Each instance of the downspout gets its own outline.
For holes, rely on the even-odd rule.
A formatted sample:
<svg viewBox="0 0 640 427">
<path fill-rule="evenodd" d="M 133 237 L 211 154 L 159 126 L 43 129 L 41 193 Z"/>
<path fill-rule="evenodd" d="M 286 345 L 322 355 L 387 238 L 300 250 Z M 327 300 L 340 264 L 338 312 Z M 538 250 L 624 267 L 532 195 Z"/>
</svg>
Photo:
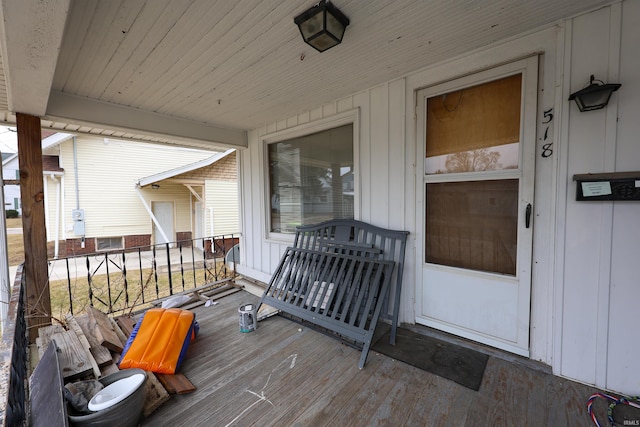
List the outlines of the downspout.
<svg viewBox="0 0 640 427">
<path fill-rule="evenodd" d="M 75 182 L 76 204 L 76 210 L 80 210 L 79 189 L 79 175 L 78 171 L 77 150 L 77 136 L 72 136 L 73 144 L 74 170 Z M 83 228 L 83 233 L 81 237 L 81 248 L 85 248 L 85 233 Z"/>
<path fill-rule="evenodd" d="M 3 255 L 0 256 L 0 331 L 3 331 L 5 326 L 10 298 L 10 282 L 7 241 L 7 230 L 4 194 L 4 185 L 0 190 L 0 203 L 2 206 L 0 218 L 0 251 Z M 0 167 L 0 182 L 3 182 L 2 170 Z"/>
<path fill-rule="evenodd" d="M 56 197 L 55 220 L 54 243 L 54 258 L 58 259 L 59 253 L 59 239 L 60 227 L 61 195 L 61 183 L 54 175 L 50 175 L 51 180 L 53 180 L 56 184 Z"/>
<path fill-rule="evenodd" d="M 214 229 L 214 209 L 212 208 L 208 208 L 210 216 L 210 226 L 211 236 L 215 236 Z"/>
<path fill-rule="evenodd" d="M 76 204 L 76 209 L 80 209 L 79 192 L 79 183 L 77 155 L 77 141 L 76 136 L 73 136 L 73 146 L 74 162 L 75 182 Z"/>
<path fill-rule="evenodd" d="M 138 183 L 135 187 L 136 192 L 152 220 L 161 234 L 165 241 L 170 242 L 170 240 L 156 218 L 147 202 L 144 198 L 141 192 L 141 189 Z"/>
<path fill-rule="evenodd" d="M 48 212 L 49 214 L 48 191 L 48 181 L 47 177 L 48 175 L 43 172 L 43 182 L 44 204 L 44 210 L 45 214 L 44 217 L 45 221 L 46 239 L 47 243 L 50 239 L 50 228 L 49 217 Z"/>
</svg>

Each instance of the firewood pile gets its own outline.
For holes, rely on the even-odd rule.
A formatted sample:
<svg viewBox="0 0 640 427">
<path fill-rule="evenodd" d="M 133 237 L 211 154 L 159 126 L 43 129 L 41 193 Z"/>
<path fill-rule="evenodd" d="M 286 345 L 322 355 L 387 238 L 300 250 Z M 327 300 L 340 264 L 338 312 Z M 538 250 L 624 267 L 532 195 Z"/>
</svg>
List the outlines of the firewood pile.
<svg viewBox="0 0 640 427">
<path fill-rule="evenodd" d="M 54 340 L 58 348 L 59 361 L 64 383 L 88 379 L 98 379 L 118 371 L 117 364 L 127 340 L 136 323 L 134 318 L 127 316 L 121 316 L 114 319 L 90 306 L 86 314 L 75 316 L 67 315 L 65 319 L 66 327 L 55 325 L 39 328 L 39 336 L 36 341 L 38 360 L 42 357 L 50 342 Z M 168 400 L 172 394 L 180 394 L 192 392 L 196 387 L 182 374 L 169 375 L 147 372 L 147 379 L 145 385 L 145 403 L 142 415 L 146 417 Z"/>
</svg>

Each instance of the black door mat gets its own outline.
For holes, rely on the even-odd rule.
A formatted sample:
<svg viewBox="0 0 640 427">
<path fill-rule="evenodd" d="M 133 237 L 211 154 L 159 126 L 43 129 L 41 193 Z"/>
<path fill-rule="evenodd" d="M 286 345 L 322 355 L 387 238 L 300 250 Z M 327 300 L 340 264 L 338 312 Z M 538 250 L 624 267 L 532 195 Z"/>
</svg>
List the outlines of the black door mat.
<svg viewBox="0 0 640 427">
<path fill-rule="evenodd" d="M 426 371 L 453 381 L 473 390 L 478 391 L 482 382 L 483 376 L 489 356 L 480 352 L 416 333 L 403 328 L 397 328 L 396 346 L 389 344 L 390 332 L 390 326 L 384 323 L 380 323 L 376 332 L 377 340 L 370 349 L 378 352 Z"/>
</svg>

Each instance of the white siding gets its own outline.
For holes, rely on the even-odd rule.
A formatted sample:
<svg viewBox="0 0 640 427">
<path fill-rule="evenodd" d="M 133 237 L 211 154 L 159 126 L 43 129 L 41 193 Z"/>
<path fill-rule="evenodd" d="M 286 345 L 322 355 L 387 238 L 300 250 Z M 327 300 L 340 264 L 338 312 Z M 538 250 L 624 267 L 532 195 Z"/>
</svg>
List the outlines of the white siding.
<svg viewBox="0 0 640 427">
<path fill-rule="evenodd" d="M 640 60 L 637 51 L 640 29 L 636 23 L 640 16 L 640 1 L 626 0 L 558 24 L 554 27 L 521 36 L 450 60 L 387 83 L 249 132 L 249 148 L 240 152 L 243 239 L 241 272 L 263 280 L 268 280 L 288 242 L 268 240 L 266 230 L 263 138 L 276 132 L 325 119 L 355 108 L 359 116 L 356 146 L 356 218 L 381 226 L 410 230 L 401 306 L 401 321 L 413 322 L 416 272 L 415 245 L 421 244 L 422 236 L 415 236 L 417 218 L 415 164 L 416 160 L 416 139 L 415 94 L 417 90 L 460 76 L 532 55 L 540 55 L 536 160 L 531 310 L 531 358 L 552 365 L 555 373 L 587 383 L 629 394 L 637 394 L 640 386 L 635 360 L 640 352 L 640 342 L 635 326 L 640 292 L 635 265 L 640 248 L 640 202 L 576 202 L 573 174 L 640 170 L 640 120 Z M 605 81 L 623 83 L 606 109 L 582 114 L 567 99 L 570 93 L 585 86 L 591 74 Z M 553 112 L 554 121 L 545 124 L 544 111 Z M 554 152 L 551 156 L 542 157 L 544 144 Z"/>
<path fill-rule="evenodd" d="M 629 394 L 637 394 L 640 389 L 640 378 L 637 374 L 637 355 L 640 351 L 637 329 L 632 327 L 637 321 L 637 303 L 640 299 L 640 289 L 634 268 L 640 248 L 640 207 L 638 202 L 575 202 L 576 183 L 572 181 L 573 174 L 640 170 L 640 147 L 637 136 L 640 132 L 640 63 L 637 52 L 640 30 L 636 22 L 640 16 L 640 1 L 626 1 L 572 20 L 567 33 L 567 61 L 570 65 L 567 92 L 578 90 L 588 83 L 590 74 L 605 81 L 622 83 L 622 88 L 612 97 L 612 101 L 606 109 L 581 114 L 573 105 L 569 108 L 567 125 L 568 143 L 566 193 L 566 210 L 563 245 L 564 249 L 562 317 L 560 372 L 566 376 Z"/>
<path fill-rule="evenodd" d="M 213 180 L 205 180 L 206 197 L 205 232 L 205 236 L 237 233 L 240 231 L 239 224 L 238 193 L 238 185 L 236 181 Z M 213 232 L 211 229 L 211 216 L 213 213 Z"/>
<path fill-rule="evenodd" d="M 79 178 L 79 203 L 76 199 L 75 176 L 73 156 L 73 140 L 65 141 L 60 148 L 60 165 L 65 171 L 65 190 L 64 194 L 66 238 L 77 238 L 71 229 L 72 225 L 71 211 L 78 206 L 85 211 L 86 237 L 104 237 L 143 234 L 151 234 L 153 223 L 135 191 L 135 183 L 137 179 L 155 174 L 170 169 L 195 162 L 211 156 L 211 152 L 202 152 L 114 140 L 109 140 L 105 143 L 103 139 L 80 136 L 77 140 L 77 147 Z M 189 231 L 191 223 L 188 191 L 181 185 L 163 183 L 159 189 L 144 188 L 143 195 L 147 201 L 174 201 L 176 206 L 176 231 Z"/>
</svg>

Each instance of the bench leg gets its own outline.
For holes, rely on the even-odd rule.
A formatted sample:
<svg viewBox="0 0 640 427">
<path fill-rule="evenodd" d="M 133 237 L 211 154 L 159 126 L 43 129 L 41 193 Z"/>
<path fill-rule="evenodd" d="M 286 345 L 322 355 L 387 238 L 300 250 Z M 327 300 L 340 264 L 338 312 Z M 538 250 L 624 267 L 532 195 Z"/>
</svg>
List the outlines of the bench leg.
<svg viewBox="0 0 640 427">
<path fill-rule="evenodd" d="M 369 342 L 365 342 L 362 350 L 360 359 L 358 365 L 359 369 L 363 369 L 367 359 L 369 350 L 371 344 L 370 340 Z"/>
<path fill-rule="evenodd" d="M 390 334 L 390 342 L 391 346 L 396 344 L 396 337 L 398 321 L 399 312 L 400 296 L 400 289 L 396 289 L 394 297 L 394 305 L 393 309 L 392 322 Z"/>
</svg>

